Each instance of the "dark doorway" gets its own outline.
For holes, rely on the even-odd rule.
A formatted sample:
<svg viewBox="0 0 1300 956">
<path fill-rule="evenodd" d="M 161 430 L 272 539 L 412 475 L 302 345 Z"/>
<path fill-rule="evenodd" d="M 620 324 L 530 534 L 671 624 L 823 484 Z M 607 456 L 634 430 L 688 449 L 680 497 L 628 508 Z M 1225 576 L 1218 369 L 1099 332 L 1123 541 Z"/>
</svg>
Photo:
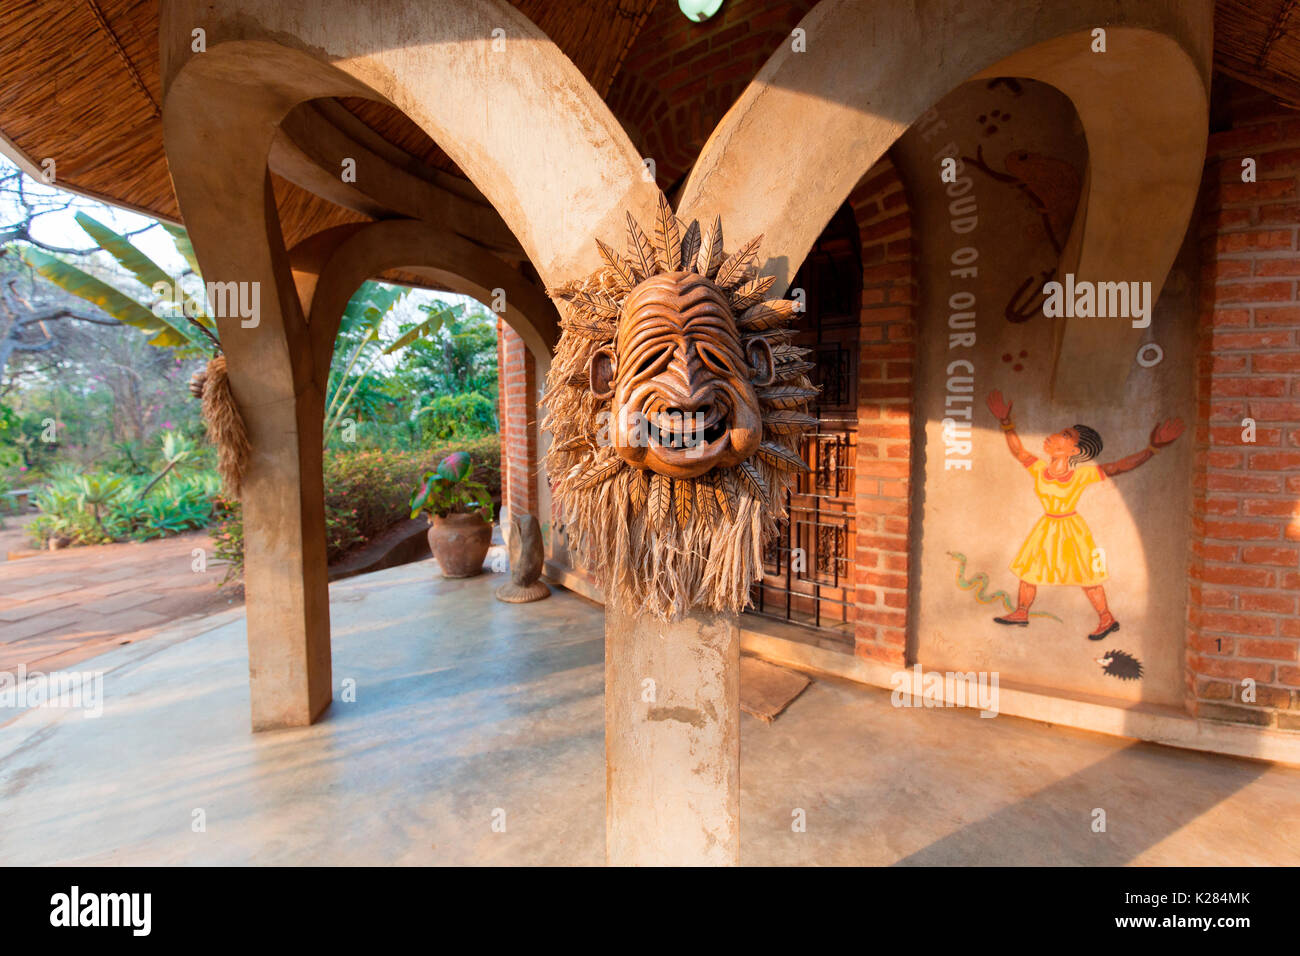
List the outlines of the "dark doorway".
<svg viewBox="0 0 1300 956">
<path fill-rule="evenodd" d="M 853 653 L 855 612 L 854 569 L 855 539 L 854 512 L 858 369 L 862 273 L 859 231 L 850 205 L 844 204 L 826 227 L 791 283 L 791 290 L 804 289 L 807 305 L 792 343 L 812 350 L 816 366 L 810 377 L 822 390 L 813 412 L 820 420 L 818 428 L 804 436 L 800 450 L 812 472 L 801 477 L 787 495 L 788 520 L 764 552 L 764 579 L 753 586 L 753 613 L 816 629 L 816 643 Z"/>
</svg>

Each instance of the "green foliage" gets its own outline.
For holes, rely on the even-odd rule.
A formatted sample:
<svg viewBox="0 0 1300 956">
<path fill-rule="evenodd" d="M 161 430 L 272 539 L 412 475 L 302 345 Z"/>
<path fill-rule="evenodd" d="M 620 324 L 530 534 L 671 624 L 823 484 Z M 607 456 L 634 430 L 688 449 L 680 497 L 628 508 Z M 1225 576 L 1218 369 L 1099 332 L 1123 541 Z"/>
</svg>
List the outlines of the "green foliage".
<svg viewBox="0 0 1300 956">
<path fill-rule="evenodd" d="M 487 396 L 495 404 L 497 381 L 496 322 L 493 314 L 478 306 L 467 309 L 458 306 L 449 314 L 436 335 L 429 335 L 413 343 L 403 354 L 398 374 L 409 382 L 411 391 L 417 395 L 448 396 L 476 392 Z M 422 305 L 422 310 L 431 311 L 438 306 Z"/>
<path fill-rule="evenodd" d="M 384 357 L 404 348 L 424 335 L 436 333 L 444 318 L 444 309 L 431 312 L 428 318 L 403 331 L 394 341 L 384 344 L 381 338 L 381 327 L 385 318 L 407 293 L 407 289 L 369 281 L 362 284 L 345 308 L 335 346 L 334 359 L 347 354 L 341 372 L 331 374 L 324 432 L 327 444 L 350 408 L 375 417 L 376 404 L 383 404 L 387 397 L 372 378 L 377 366 Z"/>
<path fill-rule="evenodd" d="M 0 404 L 0 485 L 6 481 L 7 471 L 21 467 L 24 463 L 20 439 L 22 435 L 22 423 L 17 413 L 4 404 Z M 5 484 L 0 491 L 6 490 L 9 486 Z"/>
<path fill-rule="evenodd" d="M 42 546 L 52 538 L 65 539 L 72 544 L 85 545 L 127 540 L 141 541 L 205 528 L 214 516 L 214 498 L 219 488 L 219 479 L 212 471 L 181 477 L 144 498 L 141 494 L 147 484 L 147 478 L 95 473 L 56 478 L 34 495 L 35 504 L 42 513 L 29 524 L 28 530 L 35 543 Z"/>
<path fill-rule="evenodd" d="M 0 527 L 4 526 L 3 521 L 4 515 L 14 514 L 19 511 L 19 507 L 15 499 L 10 497 L 8 493 L 12 490 L 13 485 L 2 471 L 0 471 Z"/>
<path fill-rule="evenodd" d="M 81 472 L 70 466 L 55 467 L 53 479 L 32 497 L 41 514 L 29 526 L 29 535 L 41 546 L 53 538 L 65 539 L 72 544 L 98 544 L 124 540 L 147 540 L 206 527 L 214 517 L 214 499 L 221 485 L 214 471 L 206 470 L 187 475 L 178 474 L 175 469 L 197 451 L 191 439 L 173 431 L 162 436 L 160 451 L 153 464 L 125 474 L 104 470 Z"/>
<path fill-rule="evenodd" d="M 490 493 L 482 483 L 470 480 L 472 462 L 468 452 L 458 451 L 444 458 L 435 470 L 423 472 L 420 483 L 409 501 L 411 519 L 423 512 L 443 518 L 454 512 L 471 513 L 477 511 L 489 524 L 493 517 L 493 505 Z"/>
<path fill-rule="evenodd" d="M 207 472 L 181 477 L 164 488 L 156 489 L 146 497 L 129 495 L 112 509 L 104 521 L 105 527 L 115 540 L 145 540 L 167 536 L 207 527 L 215 514 L 214 499 L 220 487 L 220 480 L 214 473 Z"/>
<path fill-rule="evenodd" d="M 182 277 L 172 277 L 125 237 L 83 212 L 74 216 L 79 226 L 124 269 L 150 290 L 154 298 L 150 305 L 142 304 L 135 295 L 117 288 L 70 263 L 33 246 L 24 246 L 18 251 L 22 261 L 49 282 L 68 293 L 90 303 L 123 324 L 137 328 L 150 335 L 149 344 L 192 351 L 211 349 L 216 339 L 199 327 L 211 330 L 216 327 L 206 312 L 202 296 L 186 296 L 181 311 L 165 304 L 162 296 L 183 285 Z M 176 239 L 174 227 L 167 232 Z"/>
<path fill-rule="evenodd" d="M 222 499 L 212 469 L 213 451 L 203 443 L 199 407 L 183 388 L 195 362 L 218 346 L 194 250 L 184 229 L 161 223 L 186 266 L 166 256 L 167 269 L 103 221 L 80 211 L 75 221 L 106 255 L 87 259 L 50 254 L 24 241 L 9 246 L 34 274 L 116 319 L 128 328 L 82 323 L 60 340 L 58 359 L 23 379 L 0 410 L 0 487 L 31 486 L 41 512 L 30 528 L 41 544 L 53 537 L 86 544 L 159 537 L 219 522 L 218 552 L 239 567 L 243 546 L 239 504 Z M 472 452 L 476 468 L 458 481 L 437 480 L 458 497 L 450 506 L 481 508 L 489 519 L 500 487 L 497 410 L 496 316 L 474 302 L 444 301 L 424 292 L 413 321 L 393 319 L 409 289 L 366 281 L 348 303 L 339 328 L 326 395 L 328 409 L 325 422 L 328 548 L 332 560 L 411 513 L 410 489 L 452 446 Z M 359 423 L 355 430 L 341 427 L 349 418 Z"/>
<path fill-rule="evenodd" d="M 105 470 L 120 474 L 135 476 L 149 474 L 148 454 L 144 442 L 124 440 L 113 443 L 112 455 L 103 462 Z"/>
<path fill-rule="evenodd" d="M 354 451 L 325 453 L 324 468 L 327 561 L 333 562 L 352 548 L 363 544 L 407 517 L 410 511 L 409 490 L 430 466 L 445 457 L 450 448 L 413 452 Z M 242 572 L 244 536 L 241 510 L 238 502 L 222 498 L 215 504 L 222 521 L 212 531 L 217 558 L 228 563 L 226 579 L 230 580 Z M 500 453 L 496 436 L 463 445 L 476 464 L 469 477 L 487 491 L 488 508 L 501 492 Z"/>
<path fill-rule="evenodd" d="M 473 439 L 498 432 L 498 426 L 495 402 L 477 391 L 463 394 L 438 396 L 417 414 L 421 435 L 426 445 L 453 440 Z"/>
</svg>

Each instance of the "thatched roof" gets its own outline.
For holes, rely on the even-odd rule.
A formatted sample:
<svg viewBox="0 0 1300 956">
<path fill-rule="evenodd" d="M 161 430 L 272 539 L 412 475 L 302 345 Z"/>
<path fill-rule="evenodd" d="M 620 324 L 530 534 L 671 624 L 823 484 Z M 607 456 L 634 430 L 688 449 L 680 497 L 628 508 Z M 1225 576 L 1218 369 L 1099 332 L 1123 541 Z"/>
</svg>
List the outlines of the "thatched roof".
<svg viewBox="0 0 1300 956">
<path fill-rule="evenodd" d="M 1215 20 L 1215 65 L 1221 71 L 1271 93 L 1288 106 L 1300 107 L 1300 14 L 1297 10 L 1300 0 L 1217 0 Z"/>
<path fill-rule="evenodd" d="M 4 64 L 4 82 L 0 86 L 0 148 L 31 168 L 54 157 L 59 185 L 165 219 L 180 219 L 162 146 L 158 4 L 151 0 L 0 0 L 0 64 Z M 691 68 L 715 70 L 703 99 L 685 87 L 678 93 L 655 88 L 660 71 L 641 68 L 671 46 L 684 21 L 673 0 L 512 0 L 515 6 L 545 31 L 604 97 L 637 139 L 660 137 L 654 155 L 664 155 L 671 179 L 684 175 L 689 156 L 730 102 L 713 102 L 739 91 L 763 61 L 766 39 L 750 34 L 744 62 L 709 57 Z M 1218 0 L 1216 16 L 1215 64 L 1220 70 L 1267 90 L 1289 104 L 1300 104 L 1300 15 L 1294 14 L 1298 0 Z M 433 175 L 460 177 L 452 162 L 424 132 L 392 108 L 370 101 L 346 100 L 336 104 Z M 275 182 L 286 242 L 293 243 L 327 226 L 368 218 L 364 212 L 335 205 L 278 176 Z M 737 32 L 747 16 L 742 4 L 733 0 L 713 22 L 691 28 L 703 37 Z M 795 24 L 813 0 L 791 0 L 786 18 L 764 15 L 774 36 Z M 653 113 L 668 122 L 690 126 L 649 132 L 633 107 L 655 97 Z M 685 150 L 675 162 L 669 154 L 674 143 Z"/>
<path fill-rule="evenodd" d="M 0 0 L 0 64 L 4 64 L 4 83 L 0 85 L 0 148 L 31 170 L 48 157 L 55 158 L 58 185 L 163 219 L 179 222 L 179 208 L 172 189 L 162 143 L 158 2 L 149 0 Z M 541 0 L 511 0 L 515 6 L 547 32 L 598 91 L 606 92 L 628 47 L 655 0 L 586 0 L 582 5 Z M 390 106 L 366 100 L 346 100 L 341 104 L 380 136 L 429 167 L 460 175 L 452 162 L 420 128 Z M 321 200 L 293 183 L 274 177 L 285 237 L 290 245 L 321 228 L 367 217 Z"/>
</svg>

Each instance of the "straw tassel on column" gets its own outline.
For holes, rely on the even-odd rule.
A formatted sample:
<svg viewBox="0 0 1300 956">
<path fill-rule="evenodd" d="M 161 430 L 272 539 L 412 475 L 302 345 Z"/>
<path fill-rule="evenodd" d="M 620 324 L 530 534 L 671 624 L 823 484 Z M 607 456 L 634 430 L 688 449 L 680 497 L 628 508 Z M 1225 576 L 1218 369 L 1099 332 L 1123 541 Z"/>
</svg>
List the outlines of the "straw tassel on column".
<svg viewBox="0 0 1300 956">
<path fill-rule="evenodd" d="M 202 399 L 202 416 L 205 423 L 209 440 L 216 447 L 218 455 L 217 468 L 228 494 L 239 498 L 250 452 L 250 447 L 244 423 L 230 386 L 226 357 L 218 352 L 208 363 L 205 369 L 192 377 L 190 384 L 191 393 Z"/>
</svg>

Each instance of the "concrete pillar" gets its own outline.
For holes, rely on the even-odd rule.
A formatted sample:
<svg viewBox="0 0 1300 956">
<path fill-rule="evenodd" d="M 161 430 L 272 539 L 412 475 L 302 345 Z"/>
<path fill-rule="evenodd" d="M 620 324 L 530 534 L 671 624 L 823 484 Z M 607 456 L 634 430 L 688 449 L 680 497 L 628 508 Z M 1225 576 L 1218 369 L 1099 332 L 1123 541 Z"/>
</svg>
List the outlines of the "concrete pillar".
<svg viewBox="0 0 1300 956">
<path fill-rule="evenodd" d="M 267 408 L 248 418 L 253 459 L 242 495 L 245 536 L 245 575 L 252 730 L 257 731 L 311 724 L 331 701 L 331 652 L 322 465 L 322 407 L 314 394 Z"/>
<path fill-rule="evenodd" d="M 607 862 L 612 865 L 737 865 L 739 861 L 739 629 L 735 615 L 699 612 L 672 624 L 663 624 L 609 603 L 606 608 L 605 702 L 607 786 L 606 819 Z"/>
</svg>

